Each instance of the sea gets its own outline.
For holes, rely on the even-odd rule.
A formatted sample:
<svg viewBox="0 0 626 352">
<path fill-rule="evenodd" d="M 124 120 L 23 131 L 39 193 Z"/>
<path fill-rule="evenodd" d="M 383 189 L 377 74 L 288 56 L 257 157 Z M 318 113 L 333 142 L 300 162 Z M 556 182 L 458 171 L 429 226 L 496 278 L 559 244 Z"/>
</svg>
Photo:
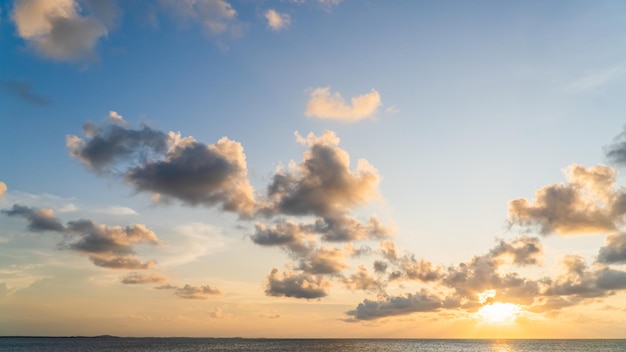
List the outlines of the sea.
<svg viewBox="0 0 626 352">
<path fill-rule="evenodd" d="M 235 352 L 248 351 L 323 352 L 332 351 L 361 352 L 389 352 L 412 351 L 435 352 L 547 352 L 626 352 L 626 339 L 622 340 L 498 340 L 474 339 L 470 340 L 454 339 L 260 339 L 238 338 L 143 338 L 89 337 L 0 337 L 0 351 L 53 352 L 57 351 L 106 352 L 120 351 L 143 352 L 231 351 Z"/>
</svg>

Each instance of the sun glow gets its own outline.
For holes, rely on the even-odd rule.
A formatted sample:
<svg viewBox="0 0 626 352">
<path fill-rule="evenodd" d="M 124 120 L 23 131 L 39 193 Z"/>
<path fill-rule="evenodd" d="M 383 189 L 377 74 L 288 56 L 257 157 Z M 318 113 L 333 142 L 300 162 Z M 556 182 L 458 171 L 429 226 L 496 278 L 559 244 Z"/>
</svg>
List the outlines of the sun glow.
<svg viewBox="0 0 626 352">
<path fill-rule="evenodd" d="M 521 309 L 518 305 L 510 303 L 493 302 L 496 292 L 495 290 L 488 290 L 478 294 L 479 301 L 484 306 L 476 313 L 477 317 L 486 322 L 493 324 L 510 324 L 514 322 L 521 311 Z"/>
</svg>

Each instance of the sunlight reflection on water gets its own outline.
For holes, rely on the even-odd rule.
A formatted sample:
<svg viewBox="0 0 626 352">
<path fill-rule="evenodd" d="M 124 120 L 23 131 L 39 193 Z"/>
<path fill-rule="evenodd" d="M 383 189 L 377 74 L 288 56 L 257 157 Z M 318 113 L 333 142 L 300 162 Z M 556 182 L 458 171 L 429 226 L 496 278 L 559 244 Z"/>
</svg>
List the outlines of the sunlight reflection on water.
<svg viewBox="0 0 626 352">
<path fill-rule="evenodd" d="M 95 351 L 112 352 L 116 351 L 149 352 L 231 351 L 236 352 L 250 351 L 271 352 L 321 352 L 332 351 L 361 352 L 403 352 L 408 351 L 431 352 L 572 352 L 609 352 L 626 351 L 626 340 L 460 340 L 452 339 L 448 340 L 376 339 L 217 339 L 195 338 L 27 338 L 0 338 L 0 351 L 32 352 L 51 351 Z"/>
</svg>

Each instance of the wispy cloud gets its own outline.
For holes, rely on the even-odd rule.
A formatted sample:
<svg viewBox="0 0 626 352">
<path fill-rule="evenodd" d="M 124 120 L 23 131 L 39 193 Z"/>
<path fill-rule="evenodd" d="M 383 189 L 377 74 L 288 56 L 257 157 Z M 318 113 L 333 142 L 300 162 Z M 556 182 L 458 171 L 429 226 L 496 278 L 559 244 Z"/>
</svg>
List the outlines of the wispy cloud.
<svg viewBox="0 0 626 352">
<path fill-rule="evenodd" d="M 0 91 L 5 93 L 16 97 L 25 102 L 32 104 L 41 106 L 50 104 L 50 100 L 46 97 L 36 92 L 33 87 L 31 83 L 14 79 L 9 79 L 7 80 L 0 81 Z"/>
<path fill-rule="evenodd" d="M 626 74 L 626 66 L 621 65 L 589 73 L 583 76 L 569 85 L 567 88 L 578 91 L 587 91 L 594 90 L 609 84 L 621 78 Z"/>
</svg>

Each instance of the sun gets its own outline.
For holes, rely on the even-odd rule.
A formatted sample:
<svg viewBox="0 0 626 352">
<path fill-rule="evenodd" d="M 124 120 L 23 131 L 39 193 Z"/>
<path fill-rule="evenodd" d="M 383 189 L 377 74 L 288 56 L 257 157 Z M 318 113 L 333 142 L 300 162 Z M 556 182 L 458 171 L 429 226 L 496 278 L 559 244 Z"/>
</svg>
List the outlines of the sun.
<svg viewBox="0 0 626 352">
<path fill-rule="evenodd" d="M 521 312 L 520 306 L 510 303 L 492 302 L 497 292 L 494 290 L 488 290 L 478 294 L 480 303 L 483 304 L 482 308 L 476 313 L 478 318 L 490 324 L 509 324 L 513 323 Z"/>
</svg>

